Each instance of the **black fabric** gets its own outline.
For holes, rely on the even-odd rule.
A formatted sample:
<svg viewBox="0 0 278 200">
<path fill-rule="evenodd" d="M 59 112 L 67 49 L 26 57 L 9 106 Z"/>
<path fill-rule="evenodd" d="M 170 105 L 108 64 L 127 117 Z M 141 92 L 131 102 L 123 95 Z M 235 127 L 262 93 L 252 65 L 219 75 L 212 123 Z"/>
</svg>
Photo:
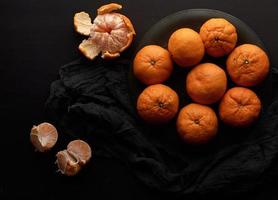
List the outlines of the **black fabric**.
<svg viewBox="0 0 278 200">
<path fill-rule="evenodd" d="M 207 195 L 215 192 L 229 194 L 247 191 L 264 182 L 269 178 L 277 175 L 278 133 L 278 101 L 275 97 L 272 103 L 263 113 L 256 125 L 251 129 L 246 129 L 248 136 L 231 144 L 221 146 L 221 141 L 205 147 L 181 147 L 186 145 L 175 139 L 167 139 L 166 135 L 173 135 L 176 131 L 161 134 L 162 127 L 152 127 L 143 123 L 137 115 L 129 86 L 128 78 L 129 64 L 128 60 L 106 61 L 98 59 L 92 62 L 80 59 L 61 67 L 60 72 L 60 79 L 52 83 L 50 95 L 46 103 L 46 108 L 49 115 L 63 131 L 70 134 L 75 138 L 82 138 L 89 142 L 96 151 L 94 156 L 112 156 L 120 159 L 128 165 L 139 179 L 148 186 L 164 191 L 173 193 L 179 196 Z M 278 73 L 276 69 L 272 67 L 273 92 L 277 90 Z"/>
</svg>

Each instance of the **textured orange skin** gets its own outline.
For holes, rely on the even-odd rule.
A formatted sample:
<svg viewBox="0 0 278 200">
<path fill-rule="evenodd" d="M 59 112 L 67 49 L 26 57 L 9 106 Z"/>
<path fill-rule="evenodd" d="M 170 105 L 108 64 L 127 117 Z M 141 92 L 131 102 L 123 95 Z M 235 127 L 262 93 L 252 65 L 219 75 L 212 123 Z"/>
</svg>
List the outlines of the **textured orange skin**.
<svg viewBox="0 0 278 200">
<path fill-rule="evenodd" d="M 267 55 L 262 49 L 255 45 L 249 44 L 245 44 L 237 47 L 229 56 L 226 63 L 227 67 L 228 74 L 229 74 L 233 82 L 234 82 L 238 85 L 243 86 L 254 86 L 262 82 L 266 77 L 269 71 L 269 60 Z"/>
<path fill-rule="evenodd" d="M 155 84 L 157 85 L 153 85 L 149 86 L 145 89 L 143 91 L 139 96 L 137 102 L 137 109 L 138 113 L 143 120 L 149 123 L 154 124 L 159 124 L 167 122 L 174 118 L 178 110 L 179 103 L 179 99 L 177 93 L 169 87 L 165 85 L 159 84 Z"/>
<path fill-rule="evenodd" d="M 214 57 L 220 57 L 228 54 L 235 48 L 237 41 L 237 34 L 236 29 L 231 23 L 226 20 L 222 18 L 212 18 L 204 23 L 201 27 L 200 30 L 200 35 L 204 44 L 206 51 L 207 54 Z"/>
<path fill-rule="evenodd" d="M 136 55 L 133 64 L 133 70 L 135 77 L 143 83 L 147 85 L 156 84 L 161 83 L 168 79 L 172 72 L 173 68 L 173 64 L 169 52 L 165 49 L 159 46 L 155 45 L 148 45 L 141 49 Z"/>
<path fill-rule="evenodd" d="M 212 139 L 217 133 L 218 127 L 218 121 L 217 117 L 215 113 L 210 107 L 198 104 L 192 103 L 182 108 L 178 116 L 176 124 L 177 130 L 182 139 L 187 143 L 194 144 L 202 144 L 206 143 Z"/>
<path fill-rule="evenodd" d="M 216 65 L 211 63 L 204 63 L 198 65 L 191 70 L 188 74 L 186 80 L 186 89 L 188 94 L 192 99 L 194 101 L 201 104 L 211 104 L 216 102 L 221 99 L 225 92 L 227 87 L 227 80 L 226 76 L 225 71 Z"/>
<path fill-rule="evenodd" d="M 193 30 L 188 28 L 181 28 L 183 29 L 179 29 L 172 34 L 168 42 L 168 49 L 171 54 L 174 61 L 181 67 L 189 67 L 193 66 L 197 64 L 201 61 L 203 57 L 205 52 L 204 45 L 199 34 Z"/>
<path fill-rule="evenodd" d="M 246 88 L 240 87 L 234 87 L 226 92 L 226 93 L 222 99 L 219 106 L 219 114 L 220 118 L 225 124 L 238 127 L 245 127 L 251 125 L 259 116 L 261 108 L 261 104 L 260 100 L 256 94 L 251 90 Z"/>
<path fill-rule="evenodd" d="M 99 15 L 112 12 L 118 10 L 122 9 L 122 5 L 115 3 L 112 3 L 104 5 L 97 9 L 97 11 L 98 15 Z"/>
</svg>

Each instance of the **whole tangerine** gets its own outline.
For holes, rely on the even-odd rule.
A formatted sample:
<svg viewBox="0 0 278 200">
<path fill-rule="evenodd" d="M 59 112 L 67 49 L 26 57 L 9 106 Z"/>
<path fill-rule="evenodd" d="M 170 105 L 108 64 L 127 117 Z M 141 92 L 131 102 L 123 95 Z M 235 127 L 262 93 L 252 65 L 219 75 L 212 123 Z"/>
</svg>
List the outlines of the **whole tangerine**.
<svg viewBox="0 0 278 200">
<path fill-rule="evenodd" d="M 170 54 L 167 50 L 159 46 L 155 45 L 149 45 L 144 47 L 137 53 L 133 62 L 133 70 L 135 77 L 143 83 L 147 85 L 158 84 L 163 82 L 168 79 L 171 74 L 173 69 L 173 65 Z"/>
<path fill-rule="evenodd" d="M 177 94 L 174 90 L 167 86 L 162 84 L 157 84 L 155 85 L 147 86 L 139 96 L 137 102 L 137 109 L 138 113 L 143 120 L 149 123 L 154 124 L 159 124 L 167 122 L 174 118 L 178 110 L 179 104 L 179 99 Z"/>
<path fill-rule="evenodd" d="M 211 108 L 207 106 L 194 103 L 192 103 L 182 108 L 179 113 L 176 124 L 177 128 L 177 130 L 182 139 L 187 143 L 194 144 L 202 144 L 206 143 L 212 139 L 217 134 L 218 126 L 218 121 L 217 117 L 215 113 Z"/>
<path fill-rule="evenodd" d="M 234 87 L 226 92 L 221 101 L 219 107 L 219 114 L 220 118 L 225 124 L 238 127 L 245 127 L 251 125 L 259 116 L 261 108 L 261 104 L 260 100 L 256 94 L 251 90 L 246 88 L 240 87 Z"/>
<path fill-rule="evenodd" d="M 204 44 L 206 51 L 207 54 L 214 57 L 220 57 L 228 54 L 235 48 L 237 41 L 237 34 L 235 26 L 225 19 L 221 18 L 212 18 L 207 21 L 201 26 L 200 31 L 200 35 Z"/>
<path fill-rule="evenodd" d="M 266 77 L 269 71 L 269 60 L 267 54 L 259 47 L 255 45 L 251 44 L 243 44 L 234 49 L 234 50 L 229 56 L 226 63 L 227 67 L 228 74 L 229 74 L 233 82 L 235 82 L 237 85 L 249 87 L 250 86 L 254 86 L 262 82 Z"/>
<path fill-rule="evenodd" d="M 211 104 L 216 102 L 221 99 L 225 92 L 227 87 L 227 80 L 226 75 L 224 70 L 218 66 L 212 63 L 204 63 L 198 65 L 191 70 L 188 74 L 186 80 L 186 89 L 188 94 L 192 99 L 194 101 L 201 104 Z"/>
<path fill-rule="evenodd" d="M 183 28 L 176 30 L 170 37 L 170 38 L 168 42 L 168 49 L 171 54 L 174 61 L 181 67 L 188 67 L 193 66 L 199 63 L 202 59 L 204 55 L 205 50 L 204 49 L 204 45 L 201 38 L 199 34 L 193 30 L 188 28 Z"/>
</svg>

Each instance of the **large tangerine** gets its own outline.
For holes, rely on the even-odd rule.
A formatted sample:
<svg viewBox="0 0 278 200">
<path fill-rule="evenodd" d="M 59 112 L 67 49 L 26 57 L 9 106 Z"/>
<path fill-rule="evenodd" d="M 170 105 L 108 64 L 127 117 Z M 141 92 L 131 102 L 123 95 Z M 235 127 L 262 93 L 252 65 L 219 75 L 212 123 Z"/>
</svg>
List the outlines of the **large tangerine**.
<svg viewBox="0 0 278 200">
<path fill-rule="evenodd" d="M 205 46 L 206 52 L 209 55 L 215 57 L 220 57 L 228 54 L 235 48 L 237 41 L 237 35 L 236 28 L 230 22 L 225 19 L 221 18 L 212 18 L 207 21 L 201 26 L 200 31 L 200 35 Z"/>
<path fill-rule="evenodd" d="M 189 67 L 193 66 L 197 64 L 201 61 L 203 57 L 205 52 L 203 43 L 198 33 L 191 29 L 187 28 L 183 28 L 176 30 L 170 37 L 170 38 L 168 42 L 168 49 L 171 54 L 174 61 L 181 67 Z"/>
<path fill-rule="evenodd" d="M 159 46 L 155 45 L 149 45 L 144 47 L 137 53 L 133 62 L 133 70 L 135 77 L 145 84 L 148 85 L 161 83 L 168 79 L 172 72 L 173 68 L 173 64 L 169 52 L 165 49 Z"/>
<path fill-rule="evenodd" d="M 217 133 L 218 127 L 218 121 L 217 117 L 215 113 L 211 108 L 207 106 L 194 103 L 192 103 L 182 108 L 179 113 L 176 124 L 178 133 L 185 142 L 192 144 L 202 144 L 206 143 L 212 139 Z"/>
<path fill-rule="evenodd" d="M 235 87 L 233 88 L 228 90 L 221 100 L 219 107 L 219 115 L 221 120 L 225 123 L 232 126 L 241 127 L 245 127 L 250 125 L 255 122 L 255 121 L 259 116 L 261 108 L 261 103 L 259 97 L 251 90 L 246 88 L 240 87 Z"/>
<path fill-rule="evenodd" d="M 227 87 L 227 80 L 226 75 L 224 70 L 218 66 L 212 63 L 204 63 L 198 65 L 191 70 L 188 74 L 186 80 L 186 89 L 188 94 L 192 99 L 195 102 L 202 104 L 211 104 L 216 102 L 221 99 L 225 92 Z"/>
<path fill-rule="evenodd" d="M 226 63 L 228 73 L 231 77 L 232 81 L 241 86 L 254 86 L 262 82 L 266 77 L 269 71 L 269 60 L 267 54 L 262 49 L 255 45 L 251 44 L 243 44 L 234 49 L 234 50 L 229 56 Z"/>
<path fill-rule="evenodd" d="M 139 96 L 137 102 L 137 110 L 142 119 L 149 123 L 155 124 L 159 124 L 167 122 L 174 118 L 178 110 L 179 103 L 179 99 L 177 93 L 169 87 L 165 85 L 161 84 L 157 84 L 155 85 L 147 86 Z"/>
</svg>

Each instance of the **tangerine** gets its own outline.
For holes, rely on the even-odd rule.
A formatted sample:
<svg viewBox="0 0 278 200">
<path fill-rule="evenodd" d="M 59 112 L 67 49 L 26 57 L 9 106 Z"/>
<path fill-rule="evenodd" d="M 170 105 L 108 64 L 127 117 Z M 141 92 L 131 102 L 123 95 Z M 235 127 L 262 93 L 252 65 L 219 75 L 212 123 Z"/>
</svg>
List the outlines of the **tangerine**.
<svg viewBox="0 0 278 200">
<path fill-rule="evenodd" d="M 212 139 L 217 133 L 218 127 L 218 121 L 217 117 L 215 113 L 211 108 L 207 106 L 194 103 L 192 103 L 182 108 L 178 116 L 176 124 L 178 133 L 185 142 L 192 144 L 202 144 L 206 143 Z"/>
<path fill-rule="evenodd" d="M 88 40 L 84 39 L 79 46 L 79 50 L 89 59 L 93 60 L 97 55 L 101 53 L 102 55 L 101 57 L 105 59 L 112 59 L 120 56 L 121 51 L 122 52 L 130 46 L 136 33 L 131 22 L 129 18 L 119 13 L 114 11 L 119 10 L 123 7 L 119 4 L 112 3 L 105 5 L 101 6 L 97 11 L 97 16 L 91 24 L 91 19 L 89 15 L 85 12 L 79 12 L 74 15 L 74 24 L 75 30 L 79 33 L 83 35 L 90 36 Z"/>
<path fill-rule="evenodd" d="M 221 100 L 219 107 L 219 115 L 221 120 L 225 123 L 232 126 L 243 127 L 251 125 L 259 116 L 261 108 L 261 104 L 260 100 L 256 94 L 251 90 L 246 88 L 240 87 L 235 87 L 233 88 L 228 90 Z"/>
<path fill-rule="evenodd" d="M 171 54 L 173 59 L 179 66 L 184 67 L 189 67 L 198 64 L 202 59 L 204 55 L 205 49 L 204 51 L 204 46 L 201 38 L 199 34 L 193 30 L 188 28 L 183 28 L 176 30 L 170 37 L 170 38 L 168 42 L 168 49 Z"/>
<path fill-rule="evenodd" d="M 266 77 L 269 71 L 269 60 L 267 55 L 262 49 L 255 45 L 251 44 L 243 44 L 234 49 L 234 50 L 229 56 L 226 63 L 227 67 L 228 74 L 229 74 L 233 82 L 234 82 L 238 85 L 243 86 L 254 86 L 258 84 L 263 81 Z"/>
<path fill-rule="evenodd" d="M 147 86 L 139 96 L 137 102 L 137 109 L 138 113 L 141 117 L 141 118 L 147 122 L 154 124 L 158 124 L 167 122 L 174 118 L 178 110 L 179 104 L 179 99 L 177 93 L 169 87 L 165 85 L 161 84 L 157 84 L 155 85 Z"/>
<path fill-rule="evenodd" d="M 212 18 L 207 21 L 201 26 L 200 31 L 200 35 L 204 44 L 206 51 L 207 54 L 214 57 L 220 57 L 228 54 L 235 48 L 237 41 L 237 35 L 236 28 L 230 22 L 225 19 L 221 18 Z"/>
<path fill-rule="evenodd" d="M 168 79 L 172 72 L 173 68 L 173 64 L 169 52 L 165 49 L 159 46 L 155 45 L 149 45 L 144 47 L 137 53 L 133 62 L 133 70 L 135 77 L 145 84 L 148 85 L 161 83 Z"/>
<path fill-rule="evenodd" d="M 225 72 L 223 69 L 216 65 L 211 63 L 204 63 L 198 65 L 191 70 L 188 74 L 186 80 L 186 89 L 188 94 L 192 99 L 194 101 L 201 104 L 211 104 L 216 102 L 221 99 L 225 92 L 227 87 L 227 80 Z"/>
</svg>

